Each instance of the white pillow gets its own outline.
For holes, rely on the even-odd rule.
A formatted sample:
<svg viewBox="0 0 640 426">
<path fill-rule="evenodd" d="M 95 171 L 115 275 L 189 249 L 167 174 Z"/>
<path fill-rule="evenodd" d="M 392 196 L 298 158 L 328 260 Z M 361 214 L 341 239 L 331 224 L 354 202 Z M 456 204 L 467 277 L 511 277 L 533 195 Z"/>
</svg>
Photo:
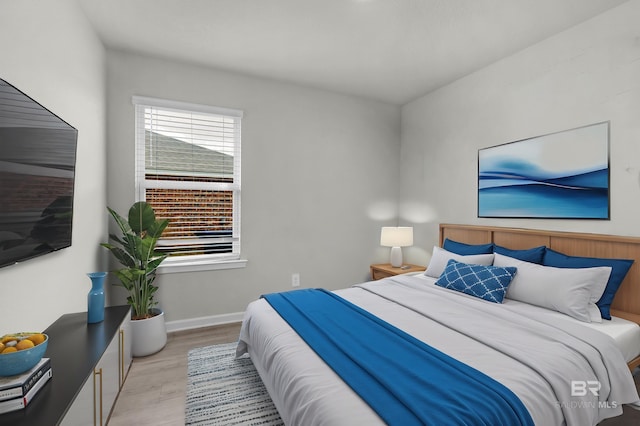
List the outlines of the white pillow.
<svg viewBox="0 0 640 426">
<path fill-rule="evenodd" d="M 437 279 L 442 273 L 445 270 L 448 260 L 451 259 L 468 264 L 474 264 L 487 266 L 493 264 L 494 255 L 493 253 L 489 254 L 471 255 L 459 255 L 448 251 L 440 247 L 434 246 L 432 256 L 429 264 L 424 274 Z"/>
<path fill-rule="evenodd" d="M 600 311 L 595 303 L 599 300 L 603 293 L 609 278 L 612 268 L 608 267 L 576 268 L 561 268 L 545 266 L 524 261 L 495 253 L 494 266 L 513 266 L 517 267 L 517 273 L 509 286 L 505 297 L 560 312 L 584 322 L 602 322 Z"/>
</svg>

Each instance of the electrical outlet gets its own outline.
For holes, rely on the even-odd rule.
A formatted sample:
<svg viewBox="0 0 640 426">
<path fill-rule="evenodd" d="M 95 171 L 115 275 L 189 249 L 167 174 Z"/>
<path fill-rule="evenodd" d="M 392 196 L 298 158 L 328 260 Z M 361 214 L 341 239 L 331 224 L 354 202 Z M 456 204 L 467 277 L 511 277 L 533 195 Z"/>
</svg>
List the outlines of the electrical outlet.
<svg viewBox="0 0 640 426">
<path fill-rule="evenodd" d="M 300 285 L 300 274 L 298 273 L 293 273 L 291 277 L 291 281 L 292 287 L 299 287 Z"/>
</svg>

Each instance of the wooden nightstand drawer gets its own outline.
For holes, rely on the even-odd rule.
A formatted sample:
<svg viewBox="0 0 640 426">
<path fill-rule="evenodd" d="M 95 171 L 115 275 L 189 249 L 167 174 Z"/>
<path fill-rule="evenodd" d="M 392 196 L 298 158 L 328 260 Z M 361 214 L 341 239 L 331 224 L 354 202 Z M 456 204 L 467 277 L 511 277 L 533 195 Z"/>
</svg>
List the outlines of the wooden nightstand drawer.
<svg viewBox="0 0 640 426">
<path fill-rule="evenodd" d="M 389 264 L 370 264 L 371 276 L 371 280 L 377 280 L 401 274 L 413 272 L 423 272 L 426 268 L 422 266 L 408 264 L 402 265 L 410 267 L 406 269 L 402 269 L 401 267 L 394 267 Z"/>
<path fill-rule="evenodd" d="M 371 272 L 372 280 L 377 280 L 388 277 L 396 275 L 392 272 L 372 267 Z"/>
</svg>

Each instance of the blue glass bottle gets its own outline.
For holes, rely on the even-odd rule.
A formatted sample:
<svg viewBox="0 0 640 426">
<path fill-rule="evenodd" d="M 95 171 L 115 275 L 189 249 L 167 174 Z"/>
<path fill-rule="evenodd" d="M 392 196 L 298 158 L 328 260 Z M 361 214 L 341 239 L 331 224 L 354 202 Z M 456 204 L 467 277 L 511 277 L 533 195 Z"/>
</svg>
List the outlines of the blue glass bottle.
<svg viewBox="0 0 640 426">
<path fill-rule="evenodd" d="M 94 272 L 87 274 L 91 280 L 92 284 L 92 287 L 88 294 L 88 300 L 87 323 L 98 323 L 104 320 L 104 312 L 105 298 L 103 286 L 104 280 L 108 272 Z"/>
</svg>

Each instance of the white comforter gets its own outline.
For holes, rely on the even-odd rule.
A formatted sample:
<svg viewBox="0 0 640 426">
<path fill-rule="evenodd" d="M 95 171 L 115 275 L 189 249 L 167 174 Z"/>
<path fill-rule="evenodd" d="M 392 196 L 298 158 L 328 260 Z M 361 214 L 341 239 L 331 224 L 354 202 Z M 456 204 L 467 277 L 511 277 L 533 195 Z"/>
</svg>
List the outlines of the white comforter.
<svg viewBox="0 0 640 426">
<path fill-rule="evenodd" d="M 422 278 L 407 276 L 398 276 L 337 291 L 339 295 L 436 348 L 501 382 L 515 393 L 527 408 L 537 425 L 595 425 L 603 419 L 622 414 L 622 404 L 632 403 L 640 407 L 633 379 L 620 352 L 611 338 L 599 332 L 564 319 L 560 314 L 512 301 L 499 305 L 443 289 Z M 238 356 L 249 353 L 285 423 L 289 425 L 326 425 L 383 424 L 380 419 L 300 338 L 264 300 L 260 299 L 248 305 L 242 327 L 237 352 Z M 600 390 L 591 392 L 596 386 L 599 381 Z M 571 381 L 578 381 L 572 389 Z"/>
</svg>

